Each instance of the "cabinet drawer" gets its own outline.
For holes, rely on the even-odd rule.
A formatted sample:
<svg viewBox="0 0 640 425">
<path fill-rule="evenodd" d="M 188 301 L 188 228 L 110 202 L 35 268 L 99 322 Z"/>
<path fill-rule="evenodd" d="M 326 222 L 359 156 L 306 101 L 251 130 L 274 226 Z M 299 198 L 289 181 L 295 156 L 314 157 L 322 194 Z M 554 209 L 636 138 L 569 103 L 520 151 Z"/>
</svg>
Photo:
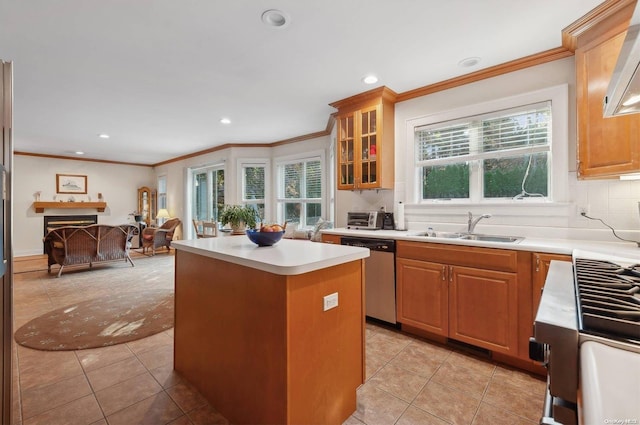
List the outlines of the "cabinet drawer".
<svg viewBox="0 0 640 425">
<path fill-rule="evenodd" d="M 404 258 L 418 260 L 444 263 L 454 265 L 466 266 L 499 271 L 517 272 L 517 251 L 477 247 L 459 246 L 421 242 L 403 241 L 398 241 L 396 248 L 396 254 L 398 258 Z"/>
</svg>

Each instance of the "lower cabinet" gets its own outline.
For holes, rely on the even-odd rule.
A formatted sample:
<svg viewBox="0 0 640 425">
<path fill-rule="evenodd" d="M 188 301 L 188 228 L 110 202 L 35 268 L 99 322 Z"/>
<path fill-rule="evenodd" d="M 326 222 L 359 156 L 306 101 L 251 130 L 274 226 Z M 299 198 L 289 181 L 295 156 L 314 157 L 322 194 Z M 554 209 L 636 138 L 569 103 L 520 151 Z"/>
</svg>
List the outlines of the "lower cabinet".
<svg viewBox="0 0 640 425">
<path fill-rule="evenodd" d="M 396 275 L 397 289 L 397 320 L 402 324 L 433 334 L 463 342 L 514 358 L 528 359 L 528 339 L 531 327 L 531 253 L 497 249 L 403 241 L 397 243 Z"/>
<path fill-rule="evenodd" d="M 341 244 L 341 237 L 340 235 L 328 234 L 324 234 L 324 232 L 321 236 L 322 240 L 322 242 L 326 243 L 337 244 Z"/>
</svg>

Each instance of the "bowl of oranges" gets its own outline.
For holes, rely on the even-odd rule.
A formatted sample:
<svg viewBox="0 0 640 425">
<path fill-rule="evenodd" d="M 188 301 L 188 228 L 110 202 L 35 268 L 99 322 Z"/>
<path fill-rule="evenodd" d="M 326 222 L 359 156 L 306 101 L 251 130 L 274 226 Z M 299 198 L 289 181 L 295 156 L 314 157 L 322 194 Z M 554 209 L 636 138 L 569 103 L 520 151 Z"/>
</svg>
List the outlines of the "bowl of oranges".
<svg viewBox="0 0 640 425">
<path fill-rule="evenodd" d="M 284 234 L 286 224 L 282 226 L 278 224 L 263 224 L 257 229 L 247 229 L 246 233 L 248 237 L 251 241 L 259 246 L 271 246 L 281 240 Z"/>
</svg>

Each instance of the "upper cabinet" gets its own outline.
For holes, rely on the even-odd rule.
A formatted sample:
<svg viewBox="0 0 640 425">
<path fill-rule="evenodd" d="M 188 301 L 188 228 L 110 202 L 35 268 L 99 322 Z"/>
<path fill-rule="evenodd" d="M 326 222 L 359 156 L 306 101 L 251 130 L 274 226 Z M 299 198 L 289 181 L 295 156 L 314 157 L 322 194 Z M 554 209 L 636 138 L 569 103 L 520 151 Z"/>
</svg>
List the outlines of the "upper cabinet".
<svg viewBox="0 0 640 425">
<path fill-rule="evenodd" d="M 640 171 L 640 114 L 619 116 L 608 118 L 603 118 L 603 102 L 609 82 L 613 73 L 632 13 L 635 1 L 622 0 L 617 2 L 605 2 L 601 7 L 566 29 L 563 35 L 565 46 L 575 50 L 576 76 L 578 177 L 582 179 L 604 177 L 613 177 L 628 173 Z"/>
<path fill-rule="evenodd" d="M 386 87 L 382 87 L 330 104 L 339 110 L 335 115 L 337 126 L 337 186 L 338 190 L 392 189 L 394 182 L 394 105 L 396 93 Z"/>
</svg>

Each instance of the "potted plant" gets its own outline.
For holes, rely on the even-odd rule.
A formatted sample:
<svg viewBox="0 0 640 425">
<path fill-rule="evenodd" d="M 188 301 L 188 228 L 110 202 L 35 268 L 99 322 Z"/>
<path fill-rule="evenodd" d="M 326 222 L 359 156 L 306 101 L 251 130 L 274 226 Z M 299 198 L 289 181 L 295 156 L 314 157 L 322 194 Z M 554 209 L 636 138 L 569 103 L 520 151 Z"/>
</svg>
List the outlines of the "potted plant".
<svg viewBox="0 0 640 425">
<path fill-rule="evenodd" d="M 223 226 L 228 223 L 231 227 L 233 231 L 233 234 L 244 234 L 245 227 L 255 228 L 256 224 L 257 213 L 255 209 L 249 205 L 225 205 L 219 216 L 219 220 Z"/>
</svg>

